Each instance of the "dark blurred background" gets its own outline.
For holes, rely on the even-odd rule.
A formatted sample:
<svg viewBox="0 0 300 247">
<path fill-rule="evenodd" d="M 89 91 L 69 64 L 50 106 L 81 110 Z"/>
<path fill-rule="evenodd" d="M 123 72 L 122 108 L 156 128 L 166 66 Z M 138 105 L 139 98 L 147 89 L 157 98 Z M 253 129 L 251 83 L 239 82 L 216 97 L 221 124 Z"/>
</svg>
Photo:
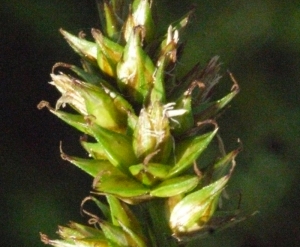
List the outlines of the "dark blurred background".
<svg viewBox="0 0 300 247">
<path fill-rule="evenodd" d="M 300 108 L 299 104 L 300 80 L 300 1 L 261 0 L 195 0 L 191 1 L 161 0 L 157 2 L 159 22 L 166 27 L 167 23 L 176 19 L 186 12 L 193 3 L 197 4 L 197 10 L 191 25 L 187 29 L 182 39 L 187 40 L 186 52 L 194 55 L 183 58 L 180 64 L 184 70 L 199 61 L 204 65 L 212 56 L 217 55 L 221 57 L 224 76 L 220 87 L 224 93 L 230 89 L 231 83 L 226 73 L 227 68 L 233 72 L 241 87 L 241 94 L 231 103 L 231 107 L 219 120 L 223 137 L 229 149 L 237 146 L 236 141 L 238 137 L 243 141 L 244 151 L 238 156 L 238 166 L 230 183 L 229 189 L 233 194 L 242 193 L 242 201 L 241 208 L 249 213 L 259 209 L 259 214 L 231 228 L 196 243 L 195 246 L 250 247 L 277 246 L 298 246 L 300 241 L 300 191 L 299 180 Z M 48 83 L 52 65 L 56 62 L 78 63 L 78 58 L 68 46 L 57 30 L 61 27 L 75 34 L 82 30 L 89 34 L 90 28 L 99 26 L 98 15 L 94 1 L 50 0 L 3 0 L 0 5 L 1 38 L 0 43 L 0 189 L 1 195 L 0 214 L 2 227 L 0 241 L 2 246 L 44 246 L 39 239 L 40 230 L 54 237 L 58 224 L 62 225 L 71 220 L 86 222 L 80 215 L 80 202 L 89 193 L 92 180 L 76 168 L 60 159 L 59 154 L 59 141 L 62 140 L 65 152 L 72 154 L 84 154 L 78 142 L 80 134 L 64 124 L 45 110 L 39 112 L 35 106 L 43 99 L 50 101 L 53 105 L 59 94 Z"/>
</svg>

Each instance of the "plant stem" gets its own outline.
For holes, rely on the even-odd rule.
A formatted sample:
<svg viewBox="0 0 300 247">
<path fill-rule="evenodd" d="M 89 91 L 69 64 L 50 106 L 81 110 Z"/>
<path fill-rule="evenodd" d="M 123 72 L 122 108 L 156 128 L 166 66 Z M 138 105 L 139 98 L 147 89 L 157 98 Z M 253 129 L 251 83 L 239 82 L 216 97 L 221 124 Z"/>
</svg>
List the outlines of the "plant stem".
<svg viewBox="0 0 300 247">
<path fill-rule="evenodd" d="M 140 222 L 144 222 L 144 227 L 147 235 L 152 247 L 178 247 L 178 244 L 175 238 L 172 237 L 172 233 L 168 223 L 168 219 L 165 204 L 165 199 L 156 199 L 150 201 L 143 204 L 139 206 L 140 212 L 139 211 Z"/>
</svg>

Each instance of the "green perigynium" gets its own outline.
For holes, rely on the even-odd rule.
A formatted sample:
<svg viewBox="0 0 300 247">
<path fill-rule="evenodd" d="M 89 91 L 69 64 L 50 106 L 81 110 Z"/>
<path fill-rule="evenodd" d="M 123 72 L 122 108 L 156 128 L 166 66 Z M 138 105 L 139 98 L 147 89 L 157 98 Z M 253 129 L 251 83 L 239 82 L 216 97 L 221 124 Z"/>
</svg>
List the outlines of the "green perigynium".
<svg viewBox="0 0 300 247">
<path fill-rule="evenodd" d="M 62 29 L 60 31 L 68 43 L 81 58 L 82 68 L 70 64 L 58 63 L 54 65 L 50 84 L 56 87 L 61 94 L 54 108 L 46 101 L 39 102 L 38 108 L 48 107 L 49 111 L 84 134 L 79 142 L 90 157 L 82 158 L 65 154 L 61 147 L 61 157 L 75 165 L 93 177 L 93 197 L 88 198 L 96 203 L 105 217 L 101 218 L 84 211 L 97 227 L 84 226 L 73 222 L 67 227 L 59 227 L 60 240 L 50 240 L 46 235 L 41 234 L 42 242 L 58 247 L 81 246 L 176 246 L 181 241 L 187 241 L 198 233 L 218 227 L 214 220 L 220 209 L 219 204 L 220 197 L 232 174 L 235 164 L 234 159 L 240 150 L 234 150 L 227 154 L 222 152 L 215 163 L 199 169 L 202 154 L 218 134 L 217 115 L 232 99 L 240 89 L 235 81 L 230 93 L 215 102 L 210 100 L 211 92 L 220 80 L 218 57 L 213 57 L 203 69 L 196 65 L 183 76 L 175 71 L 183 49 L 180 39 L 180 34 L 188 22 L 192 11 L 165 29 L 165 34 L 160 35 L 152 14 L 152 1 L 146 0 L 128 1 L 124 0 L 98 1 L 102 30 L 91 29 L 92 41 L 87 41 L 81 33 L 78 38 Z M 74 110 L 70 112 L 62 110 L 67 104 Z M 62 71 L 71 70 L 76 77 Z M 101 201 L 100 198 L 106 198 L 106 202 Z M 235 215 L 228 219 L 234 220 Z"/>
</svg>

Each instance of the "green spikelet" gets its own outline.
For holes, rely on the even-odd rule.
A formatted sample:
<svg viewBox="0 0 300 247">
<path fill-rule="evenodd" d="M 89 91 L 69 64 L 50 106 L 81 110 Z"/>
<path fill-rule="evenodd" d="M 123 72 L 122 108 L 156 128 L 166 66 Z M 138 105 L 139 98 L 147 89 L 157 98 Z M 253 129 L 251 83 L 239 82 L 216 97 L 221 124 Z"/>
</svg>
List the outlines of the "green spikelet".
<svg viewBox="0 0 300 247">
<path fill-rule="evenodd" d="M 231 75 L 234 83 L 230 92 L 219 100 L 210 100 L 211 93 L 221 78 L 218 57 L 213 57 L 203 69 L 197 64 L 184 75 L 176 74 L 176 67 L 183 48 L 180 38 L 182 30 L 187 24 L 193 11 L 191 11 L 165 29 L 165 35 L 159 36 L 152 12 L 153 2 L 148 0 L 98 0 L 97 4 L 100 14 L 102 30 L 92 29 L 91 34 L 94 41 L 87 41 L 83 35 L 77 37 L 61 28 L 60 32 L 73 49 L 81 57 L 83 68 L 63 63 L 54 64 L 50 84 L 57 88 L 61 95 L 54 108 L 46 101 L 39 102 L 38 109 L 45 108 L 71 126 L 83 133 L 80 143 L 87 152 L 89 157 L 80 157 L 65 154 L 61 149 L 61 157 L 78 167 L 93 177 L 93 196 L 83 200 L 82 209 L 96 228 L 72 223 L 67 227 L 59 227 L 60 240 L 51 240 L 42 233 L 41 238 L 44 243 L 59 247 L 121 246 L 126 247 L 167 246 L 178 246 L 180 241 L 186 242 L 210 229 L 215 229 L 219 225 L 213 223 L 216 215 L 220 212 L 219 199 L 233 172 L 235 164 L 234 160 L 240 149 L 226 153 L 222 151 L 215 164 L 205 166 L 201 162 L 202 155 L 213 140 L 217 139 L 219 128 L 216 122 L 217 114 L 239 93 L 239 87 Z M 101 218 L 84 210 L 84 204 L 86 200 L 92 200 L 103 214 Z M 239 217 L 232 213 L 226 216 L 230 223 Z M 61 71 L 71 70 L 77 78 Z M 62 109 L 67 105 L 72 109 L 72 113 Z M 227 220 L 223 220 L 222 227 L 227 224 Z M 172 76 L 167 72 L 172 70 Z"/>
</svg>

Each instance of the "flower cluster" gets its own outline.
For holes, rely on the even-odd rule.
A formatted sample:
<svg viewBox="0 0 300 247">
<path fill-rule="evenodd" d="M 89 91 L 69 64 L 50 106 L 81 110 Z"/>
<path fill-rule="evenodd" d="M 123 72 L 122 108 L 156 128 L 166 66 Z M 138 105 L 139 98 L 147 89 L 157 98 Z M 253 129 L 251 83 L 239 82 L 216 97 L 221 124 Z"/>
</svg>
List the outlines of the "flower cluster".
<svg viewBox="0 0 300 247">
<path fill-rule="evenodd" d="M 161 230 L 169 233 L 179 240 L 207 228 L 219 206 L 219 199 L 231 175 L 235 165 L 234 159 L 240 150 L 234 150 L 228 153 L 222 153 L 215 163 L 201 169 L 197 168 L 203 152 L 218 134 L 218 126 L 215 119 L 219 111 L 224 108 L 240 90 L 235 80 L 231 91 L 220 100 L 210 101 L 211 92 L 220 80 L 218 57 L 213 57 L 203 69 L 198 63 L 184 76 L 177 75 L 176 70 L 183 48 L 180 38 L 180 34 L 188 22 L 193 10 L 168 27 L 165 34 L 159 35 L 152 14 L 152 0 L 134 0 L 130 5 L 124 0 L 103 0 L 98 3 L 102 18 L 102 30 L 92 29 L 91 33 L 94 41 L 88 41 L 82 33 L 77 37 L 61 29 L 61 33 L 70 45 L 81 57 L 82 68 L 70 64 L 58 63 L 54 65 L 50 84 L 56 87 L 61 95 L 53 109 L 47 101 L 40 102 L 38 109 L 46 107 L 55 115 L 84 134 L 80 141 L 90 158 L 83 158 L 67 155 L 61 149 L 61 156 L 93 177 L 93 197 L 88 197 L 97 204 L 105 216 L 105 219 L 92 215 L 93 222 L 99 225 L 100 229 L 73 223 L 68 227 L 59 227 L 60 240 L 51 240 L 45 235 L 41 234 L 43 242 L 59 247 L 82 246 L 154 246 L 153 242 L 164 247 L 160 240 L 154 240 L 153 231 L 144 229 L 134 209 L 136 205 L 148 206 L 147 212 L 151 212 L 151 208 L 158 201 L 164 214 L 164 220 L 168 222 L 168 229 Z M 108 204 L 95 199 L 104 195 Z M 70 73 L 56 72 L 60 67 L 63 71 L 70 69 Z M 61 109 L 68 105 L 73 111 L 68 111 Z"/>
</svg>

